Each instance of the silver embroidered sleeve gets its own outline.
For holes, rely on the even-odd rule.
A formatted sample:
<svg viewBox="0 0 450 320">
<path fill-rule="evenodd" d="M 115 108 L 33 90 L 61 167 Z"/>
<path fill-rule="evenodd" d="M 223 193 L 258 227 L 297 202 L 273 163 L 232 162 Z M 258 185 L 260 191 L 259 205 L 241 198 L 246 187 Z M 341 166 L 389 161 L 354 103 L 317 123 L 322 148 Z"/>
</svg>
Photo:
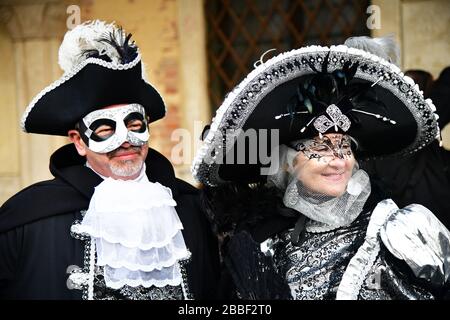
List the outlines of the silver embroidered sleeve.
<svg viewBox="0 0 450 320">
<path fill-rule="evenodd" d="M 421 205 L 413 204 L 394 212 L 385 223 L 380 231 L 380 236 L 384 244 L 391 253 L 396 257 L 405 261 L 417 277 L 427 280 L 436 286 L 442 286 L 450 281 L 450 232 L 433 214 L 430 210 Z"/>
</svg>

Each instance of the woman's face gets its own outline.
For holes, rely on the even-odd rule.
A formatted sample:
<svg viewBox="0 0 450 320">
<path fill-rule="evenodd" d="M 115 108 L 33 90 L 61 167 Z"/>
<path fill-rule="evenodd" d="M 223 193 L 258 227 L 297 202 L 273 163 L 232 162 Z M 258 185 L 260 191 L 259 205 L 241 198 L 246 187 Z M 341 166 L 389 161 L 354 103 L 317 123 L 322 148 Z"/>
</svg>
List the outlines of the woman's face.
<svg viewBox="0 0 450 320">
<path fill-rule="evenodd" d="M 342 195 L 346 190 L 347 185 L 351 177 L 355 163 L 355 159 L 351 149 L 351 142 L 349 136 L 340 134 L 324 134 L 321 139 L 318 137 L 295 144 L 295 148 L 298 152 L 293 164 L 297 177 L 308 190 L 314 193 L 337 197 Z"/>
</svg>

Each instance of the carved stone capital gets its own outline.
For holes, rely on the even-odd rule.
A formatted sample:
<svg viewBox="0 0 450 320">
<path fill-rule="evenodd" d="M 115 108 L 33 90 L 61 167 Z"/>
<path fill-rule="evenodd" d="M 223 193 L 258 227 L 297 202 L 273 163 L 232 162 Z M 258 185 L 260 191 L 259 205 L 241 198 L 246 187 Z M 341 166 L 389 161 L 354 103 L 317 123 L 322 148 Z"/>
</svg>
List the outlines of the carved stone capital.
<svg viewBox="0 0 450 320">
<path fill-rule="evenodd" d="M 22 41 L 38 39 L 61 38 L 68 29 L 66 23 L 68 18 L 67 9 L 70 4 L 64 0 L 48 0 L 28 1 L 25 0 L 21 1 L 0 1 L 0 23 L 5 25 L 13 41 Z M 71 1 L 73 5 L 79 1 Z"/>
</svg>

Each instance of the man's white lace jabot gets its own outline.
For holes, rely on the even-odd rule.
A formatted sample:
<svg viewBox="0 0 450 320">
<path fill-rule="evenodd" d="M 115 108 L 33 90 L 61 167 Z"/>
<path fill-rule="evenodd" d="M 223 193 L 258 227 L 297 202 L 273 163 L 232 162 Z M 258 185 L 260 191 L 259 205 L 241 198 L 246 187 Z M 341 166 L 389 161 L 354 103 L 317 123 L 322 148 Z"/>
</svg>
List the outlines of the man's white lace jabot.
<svg viewBox="0 0 450 320">
<path fill-rule="evenodd" d="M 176 203 L 173 198 L 170 189 L 158 183 L 151 183 L 145 174 L 145 166 L 139 177 L 132 181 L 115 180 L 111 178 L 107 178 L 97 186 L 85 216 L 79 227 L 79 231 L 86 233 L 95 239 L 97 251 L 97 264 L 104 267 L 104 274 L 106 285 L 114 289 L 127 285 L 135 287 L 141 285 L 145 287 L 155 286 L 160 287 L 168 285 L 176 286 L 181 284 L 182 279 L 178 261 L 188 258 L 190 254 L 186 247 L 182 233 L 183 227 L 175 209 Z"/>
</svg>

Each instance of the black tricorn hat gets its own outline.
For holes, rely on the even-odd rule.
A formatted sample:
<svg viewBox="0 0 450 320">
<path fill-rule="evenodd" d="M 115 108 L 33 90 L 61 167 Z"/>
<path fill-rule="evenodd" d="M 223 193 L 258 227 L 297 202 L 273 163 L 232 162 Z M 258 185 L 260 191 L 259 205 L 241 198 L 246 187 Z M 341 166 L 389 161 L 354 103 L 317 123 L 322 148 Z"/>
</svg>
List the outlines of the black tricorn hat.
<svg viewBox="0 0 450 320">
<path fill-rule="evenodd" d="M 341 45 L 329 47 L 311 46 L 283 53 L 258 66 L 229 94 L 218 110 L 202 146 L 195 158 L 192 169 L 194 178 L 212 187 L 228 181 L 255 182 L 265 178 L 261 176 L 261 168 L 269 165 L 260 158 L 266 152 L 269 157 L 271 151 L 280 144 L 289 144 L 294 141 L 332 132 L 345 133 L 355 138 L 358 144 L 357 157 L 362 159 L 409 154 L 422 148 L 440 135 L 434 106 L 430 99 L 424 99 L 422 93 L 412 79 L 404 75 L 398 67 L 379 56 L 363 50 Z M 256 135 L 256 140 L 245 141 L 239 138 L 245 137 L 250 128 Z M 276 129 L 279 140 L 274 144 L 269 137 Z M 240 150 L 237 141 L 242 142 Z M 261 133 L 261 129 L 268 130 Z"/>
<path fill-rule="evenodd" d="M 155 88 L 143 78 L 141 56 L 136 45 L 130 41 L 131 34 L 126 35 L 121 28 L 96 20 L 78 26 L 66 33 L 59 51 L 59 64 L 65 72 L 60 78 L 36 95 L 25 111 L 21 123 L 22 130 L 29 133 L 35 133 L 66 136 L 69 130 L 75 128 L 75 124 L 90 112 L 110 105 L 136 103 L 141 104 L 152 122 L 164 117 L 166 109 L 162 98 Z"/>
</svg>

